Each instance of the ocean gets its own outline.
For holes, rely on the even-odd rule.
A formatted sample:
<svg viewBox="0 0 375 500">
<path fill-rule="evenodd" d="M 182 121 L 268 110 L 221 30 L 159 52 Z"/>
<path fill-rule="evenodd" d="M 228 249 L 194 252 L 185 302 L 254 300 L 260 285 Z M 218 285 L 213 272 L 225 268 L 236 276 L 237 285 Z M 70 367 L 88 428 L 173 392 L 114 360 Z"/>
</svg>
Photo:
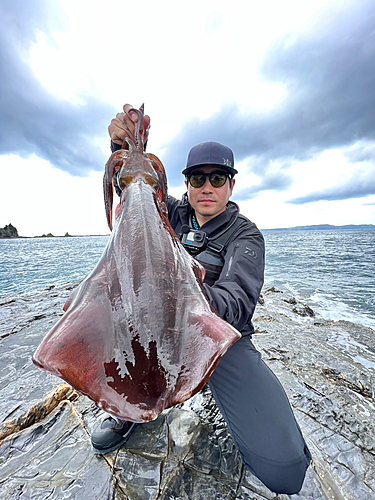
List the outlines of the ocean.
<svg viewBox="0 0 375 500">
<path fill-rule="evenodd" d="M 375 329 L 375 230 L 297 230 L 283 231 L 263 231 L 266 244 L 266 260 L 265 283 L 292 294 L 326 319 L 352 321 Z M 31 238 L 7 240 L 0 240 L 0 298 L 9 295 L 27 293 L 34 290 L 82 279 L 90 273 L 99 259 L 108 240 L 108 236 L 86 236 L 80 237 Z"/>
<path fill-rule="evenodd" d="M 264 231 L 266 245 L 266 263 L 265 282 L 283 291 L 289 292 L 327 319 L 352 321 L 375 329 L 375 230 L 294 230 L 290 231 Z"/>
</svg>

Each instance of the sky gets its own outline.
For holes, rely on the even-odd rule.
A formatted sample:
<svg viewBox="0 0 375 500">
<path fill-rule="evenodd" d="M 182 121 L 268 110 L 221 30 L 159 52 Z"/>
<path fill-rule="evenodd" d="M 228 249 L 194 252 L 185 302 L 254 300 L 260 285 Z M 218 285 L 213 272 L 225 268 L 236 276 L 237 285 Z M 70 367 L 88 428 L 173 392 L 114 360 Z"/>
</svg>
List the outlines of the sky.
<svg viewBox="0 0 375 500">
<path fill-rule="evenodd" d="M 0 227 L 12 223 L 23 237 L 51 233 L 55 235 L 108 234 L 102 192 L 102 180 L 105 163 L 110 155 L 108 125 L 126 102 L 138 107 L 143 103 L 152 120 L 147 151 L 158 156 L 166 168 L 170 194 L 178 198 L 185 192 L 182 172 L 190 148 L 201 141 L 217 141 L 232 148 L 238 173 L 232 199 L 239 204 L 241 212 L 263 229 L 322 224 L 375 224 L 375 5 L 373 1 L 294 0 L 232 1 L 191 0 L 185 3 L 167 0 L 134 2 L 115 0 L 96 2 L 85 0 L 0 0 Z"/>
</svg>

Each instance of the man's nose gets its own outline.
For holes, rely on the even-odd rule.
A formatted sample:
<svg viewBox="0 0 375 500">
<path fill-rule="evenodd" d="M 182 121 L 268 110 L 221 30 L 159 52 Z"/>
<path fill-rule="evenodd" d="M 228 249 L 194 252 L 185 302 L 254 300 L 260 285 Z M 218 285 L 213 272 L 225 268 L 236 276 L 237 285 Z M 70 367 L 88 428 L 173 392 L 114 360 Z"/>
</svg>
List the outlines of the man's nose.
<svg viewBox="0 0 375 500">
<path fill-rule="evenodd" d="M 205 192 L 212 191 L 212 186 L 210 182 L 208 175 L 205 179 L 205 183 L 203 184 L 202 189 Z"/>
</svg>

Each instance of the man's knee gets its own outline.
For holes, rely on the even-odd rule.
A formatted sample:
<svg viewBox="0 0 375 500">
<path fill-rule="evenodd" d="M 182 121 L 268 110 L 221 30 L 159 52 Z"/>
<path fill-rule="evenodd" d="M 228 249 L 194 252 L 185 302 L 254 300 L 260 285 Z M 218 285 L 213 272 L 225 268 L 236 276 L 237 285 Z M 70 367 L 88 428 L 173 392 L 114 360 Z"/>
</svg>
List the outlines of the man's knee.
<svg viewBox="0 0 375 500">
<path fill-rule="evenodd" d="M 304 454 L 294 461 L 287 463 L 282 463 L 270 460 L 266 460 L 259 457 L 248 460 L 243 455 L 243 460 L 246 467 L 272 491 L 275 493 L 292 495 L 297 493 L 301 490 L 305 477 L 306 472 L 311 460 L 311 456 L 307 447 L 304 448 Z"/>
</svg>

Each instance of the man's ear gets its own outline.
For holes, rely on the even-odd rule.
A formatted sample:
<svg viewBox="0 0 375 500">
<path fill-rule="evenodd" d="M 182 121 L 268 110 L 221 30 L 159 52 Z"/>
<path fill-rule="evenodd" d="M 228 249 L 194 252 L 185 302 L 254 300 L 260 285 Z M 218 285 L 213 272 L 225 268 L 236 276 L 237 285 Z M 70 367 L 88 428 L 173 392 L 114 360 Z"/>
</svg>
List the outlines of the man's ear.
<svg viewBox="0 0 375 500">
<path fill-rule="evenodd" d="M 235 179 L 233 178 L 231 182 L 231 186 L 230 190 L 231 188 L 231 194 L 233 189 L 233 188 L 235 184 Z"/>
</svg>

